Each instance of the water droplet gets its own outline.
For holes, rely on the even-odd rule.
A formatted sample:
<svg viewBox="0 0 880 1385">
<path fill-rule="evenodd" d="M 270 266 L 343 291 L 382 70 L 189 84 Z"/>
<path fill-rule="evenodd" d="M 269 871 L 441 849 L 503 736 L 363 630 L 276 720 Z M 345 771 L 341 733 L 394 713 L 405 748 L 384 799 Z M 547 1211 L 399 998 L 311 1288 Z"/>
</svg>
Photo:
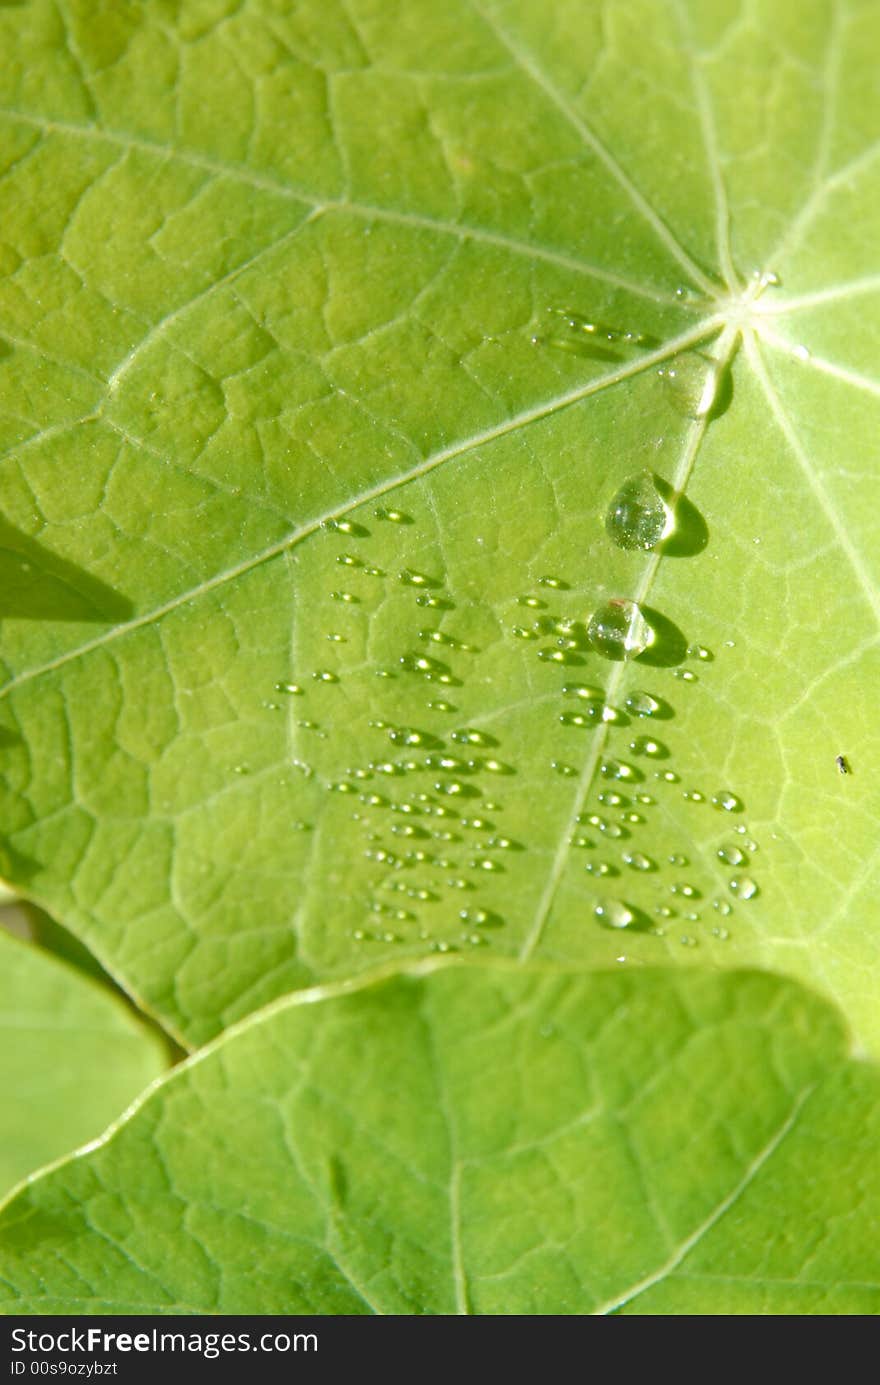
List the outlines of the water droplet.
<svg viewBox="0 0 880 1385">
<path fill-rule="evenodd" d="M 290 695 L 302 695 L 304 691 L 300 685 L 292 682 L 279 682 L 275 684 L 275 691 L 286 693 Z"/>
<path fill-rule="evenodd" d="M 569 590 L 569 584 L 562 579 L 551 575 L 547 575 L 537 578 L 538 585 L 559 590 Z"/>
<path fill-rule="evenodd" d="M 563 762 L 552 760 L 549 766 L 556 772 L 565 777 L 569 777 L 576 776 L 578 772 L 576 768 Z"/>
<path fill-rule="evenodd" d="M 326 683 L 338 683 L 339 679 L 338 675 L 328 670 L 318 670 L 312 673 L 312 679 Z"/>
<path fill-rule="evenodd" d="M 688 669 L 675 669 L 673 675 L 676 679 L 690 683 L 694 683 L 698 681 L 697 675 L 692 671 Z"/>
<path fill-rule="evenodd" d="M 680 939 L 680 943 L 685 946 L 690 948 L 698 946 L 697 940 L 693 936 L 687 935 L 682 935 Z"/>
<path fill-rule="evenodd" d="M 472 728 L 462 728 L 451 732 L 451 739 L 461 743 L 473 744 L 482 747 L 492 747 L 498 745 L 498 741 L 488 733 Z"/>
<path fill-rule="evenodd" d="M 416 604 L 421 607 L 447 611 L 455 608 L 454 604 L 449 598 L 425 593 L 421 593 L 416 596 Z"/>
<path fill-rule="evenodd" d="M 636 924 L 637 918 L 635 911 L 623 902 L 615 900 L 602 900 L 595 905 L 594 910 L 595 917 L 603 927 L 614 929 L 623 929 L 632 927 Z"/>
<path fill-rule="evenodd" d="M 593 686 L 578 683 L 563 685 L 562 691 L 563 695 L 590 702 L 602 703 L 604 696 L 603 690 Z"/>
<path fill-rule="evenodd" d="M 713 908 L 723 916 L 728 917 L 732 912 L 732 906 L 729 901 L 720 897 L 716 897 L 713 901 Z"/>
<path fill-rule="evenodd" d="M 487 857 L 471 859 L 468 864 L 471 869 L 479 869 L 488 872 L 504 872 L 504 867 L 494 859 Z"/>
<path fill-rule="evenodd" d="M 728 940 L 730 935 L 728 929 L 723 926 L 714 926 L 712 929 L 712 934 L 720 940 Z"/>
<path fill-rule="evenodd" d="M 693 802 L 700 803 L 705 801 L 705 797 L 703 793 L 697 790 L 691 790 L 687 791 L 683 791 L 682 796 L 685 800 Z"/>
<path fill-rule="evenodd" d="M 642 773 L 634 767 L 624 762 L 613 759 L 610 759 L 601 763 L 600 772 L 603 777 L 630 782 L 638 782 L 643 778 Z"/>
<path fill-rule="evenodd" d="M 704 662 L 710 662 L 714 660 L 714 656 L 709 649 L 699 644 L 693 644 L 688 647 L 686 652 L 689 657 L 696 658 Z"/>
<path fill-rule="evenodd" d="M 647 551 L 654 548 L 670 530 L 672 521 L 671 513 L 659 492 L 651 471 L 644 470 L 626 480 L 611 502 L 605 520 L 606 530 L 613 542 L 623 549 Z"/>
<path fill-rule="evenodd" d="M 653 632 L 637 603 L 625 598 L 612 598 L 599 607 L 591 616 L 587 628 L 587 635 L 594 649 L 602 656 L 614 660 L 623 660 L 635 658 L 653 642 Z"/>
<path fill-rule="evenodd" d="M 710 413 L 718 397 L 720 378 L 718 363 L 695 352 L 686 352 L 676 357 L 669 365 L 661 367 L 658 372 L 662 379 L 668 396 L 675 409 L 686 417 L 697 419 L 702 418 Z"/>
<path fill-rule="evenodd" d="M 749 900 L 755 897 L 759 892 L 757 883 L 750 876 L 740 876 L 732 878 L 729 882 L 729 888 L 740 900 Z"/>
<path fill-rule="evenodd" d="M 399 524 L 411 524 L 414 522 L 411 516 L 395 509 L 388 509 L 383 507 L 379 507 L 373 511 L 375 518 Z"/>
<path fill-rule="evenodd" d="M 328 531 L 337 532 L 356 537 L 363 537 L 368 536 L 369 531 L 363 526 L 353 521 L 346 519 L 328 519 L 321 522 L 321 528 Z"/>
<path fill-rule="evenodd" d="M 524 606 L 533 609 L 546 609 L 547 602 L 536 596 L 527 594 L 524 594 L 517 597 L 517 605 Z"/>
<path fill-rule="evenodd" d="M 478 907 L 476 908 L 466 908 L 459 911 L 459 917 L 466 926 L 483 927 L 497 927 L 503 925 L 504 919 L 495 912 Z"/>
<path fill-rule="evenodd" d="M 337 555 L 336 562 L 341 565 L 357 568 L 363 568 L 364 564 L 362 560 L 355 556 L 347 554 Z"/>
<path fill-rule="evenodd" d="M 669 752 L 664 744 L 650 737 L 644 736 L 637 738 L 630 742 L 629 748 L 635 755 L 642 755 L 656 759 L 668 758 Z"/>
<path fill-rule="evenodd" d="M 729 790 L 720 790 L 712 796 L 712 803 L 717 809 L 728 812 L 737 812 L 742 811 L 743 805 L 740 799 Z"/>
<path fill-rule="evenodd" d="M 546 662 L 551 662 L 561 664 L 567 664 L 570 657 L 567 652 L 557 649 L 544 648 L 538 651 L 538 658 Z"/>
<path fill-rule="evenodd" d="M 347 604 L 358 604 L 361 599 L 352 593 L 345 591 L 333 591 L 331 595 L 333 599 L 339 602 Z"/>
<path fill-rule="evenodd" d="M 598 794 L 598 801 L 610 807 L 629 806 L 629 800 L 625 796 L 613 791 L 603 791 Z M 589 821 L 594 821 L 591 817 Z"/>
<path fill-rule="evenodd" d="M 626 707 L 634 714 L 641 717 L 648 717 L 656 714 L 661 708 L 661 703 L 648 693 L 636 691 L 627 696 L 625 700 Z"/>
<path fill-rule="evenodd" d="M 675 853 L 668 856 L 669 863 L 675 866 L 682 867 L 686 867 L 689 863 L 689 859 L 684 855 Z"/>
<path fill-rule="evenodd" d="M 688 882 L 677 882 L 670 887 L 670 892 L 675 895 L 682 896 L 689 899 L 701 897 L 700 891 Z"/>
<path fill-rule="evenodd" d="M 450 713 L 457 711 L 457 707 L 445 700 L 432 700 L 428 701 L 427 706 L 431 709 L 438 711 Z"/>
<path fill-rule="evenodd" d="M 625 864 L 631 868 L 643 872 L 648 872 L 656 869 L 655 863 L 648 857 L 640 853 L 624 852 L 622 858 Z"/>
<path fill-rule="evenodd" d="M 559 715 L 559 720 L 561 724 L 569 726 L 582 727 L 590 727 L 595 726 L 597 719 L 586 713 L 565 712 Z"/>
<path fill-rule="evenodd" d="M 716 853 L 719 859 L 732 866 L 742 866 L 748 864 L 748 859 L 745 853 L 736 844 L 730 844 L 721 846 Z"/>
<path fill-rule="evenodd" d="M 425 574 L 413 569 L 405 568 L 398 573 L 398 579 L 402 584 L 421 588 L 435 588 L 440 586 L 440 583 Z"/>
<path fill-rule="evenodd" d="M 331 642 L 343 643 L 348 642 L 347 637 L 339 633 L 328 633 L 325 638 Z"/>
<path fill-rule="evenodd" d="M 607 877 L 619 874 L 616 868 L 605 862 L 590 862 L 585 865 L 585 871 L 591 875 L 602 877 Z"/>
<path fill-rule="evenodd" d="M 250 773 L 248 765 L 240 764 L 233 767 L 233 773 L 237 775 L 246 775 Z"/>
<path fill-rule="evenodd" d="M 513 626 L 511 632 L 517 638 L 532 641 L 536 640 L 540 637 L 538 631 L 520 626 Z"/>
</svg>

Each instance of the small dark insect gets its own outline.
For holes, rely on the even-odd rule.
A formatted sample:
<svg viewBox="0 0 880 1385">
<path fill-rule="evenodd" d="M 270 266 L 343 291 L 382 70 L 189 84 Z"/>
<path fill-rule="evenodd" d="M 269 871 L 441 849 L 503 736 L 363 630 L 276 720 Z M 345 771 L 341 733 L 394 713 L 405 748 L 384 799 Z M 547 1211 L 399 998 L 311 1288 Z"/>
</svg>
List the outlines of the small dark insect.
<svg viewBox="0 0 880 1385">
<path fill-rule="evenodd" d="M 851 768 L 845 755 L 837 755 L 835 758 L 836 765 L 840 773 L 845 775 L 852 773 Z"/>
</svg>

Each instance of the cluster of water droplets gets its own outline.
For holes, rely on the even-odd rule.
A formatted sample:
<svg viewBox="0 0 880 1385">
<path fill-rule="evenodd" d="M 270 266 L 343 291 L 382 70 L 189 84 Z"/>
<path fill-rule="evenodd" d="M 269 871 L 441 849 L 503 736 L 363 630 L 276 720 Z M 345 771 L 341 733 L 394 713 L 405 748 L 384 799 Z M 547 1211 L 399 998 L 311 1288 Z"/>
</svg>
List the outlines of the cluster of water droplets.
<svg viewBox="0 0 880 1385">
<path fill-rule="evenodd" d="M 625 757 L 603 757 L 598 764 L 601 787 L 596 805 L 579 813 L 571 846 L 590 855 L 584 870 L 597 882 L 619 882 L 625 896 L 625 881 L 633 876 L 656 879 L 666 898 L 649 908 L 639 908 L 627 899 L 603 894 L 592 907 L 596 921 L 604 928 L 650 932 L 663 936 L 672 920 L 690 926 L 701 921 L 709 898 L 714 918 L 712 934 L 726 940 L 734 901 L 746 902 L 757 897 L 760 888 L 748 868 L 757 846 L 743 825 L 717 842 L 714 862 L 703 861 L 686 877 L 682 872 L 692 864 L 680 853 L 670 851 L 663 859 L 638 848 L 639 829 L 675 795 L 692 808 L 706 807 L 721 814 L 742 814 L 744 804 L 731 789 L 682 785 L 678 773 L 668 765 L 670 750 L 659 734 L 632 734 Z M 542 616 L 529 627 L 514 628 L 514 634 L 529 640 L 556 633 L 555 645 L 538 649 L 538 658 L 562 664 L 584 664 L 590 651 L 614 662 L 634 660 L 651 648 L 657 635 L 639 601 L 627 596 L 612 596 L 594 608 L 582 628 L 564 617 Z M 626 477 L 607 504 L 604 531 L 618 548 L 638 553 L 656 552 L 675 533 L 677 495 L 667 483 L 645 467 Z M 609 704 L 601 688 L 585 683 L 565 683 L 560 692 L 575 705 L 558 713 L 562 725 L 579 730 L 603 730 L 604 739 L 643 719 L 672 717 L 672 709 L 658 693 L 632 690 L 619 708 Z M 660 366 L 657 372 L 670 405 L 682 417 L 705 424 L 718 403 L 723 385 L 720 363 L 696 351 L 686 351 Z M 648 343 L 636 334 L 603 328 L 569 309 L 552 309 L 555 330 L 535 341 L 590 357 L 594 346 L 640 346 Z M 694 668 L 682 664 L 672 675 L 686 685 L 699 681 Z M 565 778 L 580 773 L 568 760 L 558 759 L 551 768 Z M 691 659 L 710 664 L 714 656 L 702 645 L 688 648 Z M 698 940 L 688 930 L 679 941 L 694 947 Z M 650 840 L 659 840 L 655 826 Z"/>
</svg>

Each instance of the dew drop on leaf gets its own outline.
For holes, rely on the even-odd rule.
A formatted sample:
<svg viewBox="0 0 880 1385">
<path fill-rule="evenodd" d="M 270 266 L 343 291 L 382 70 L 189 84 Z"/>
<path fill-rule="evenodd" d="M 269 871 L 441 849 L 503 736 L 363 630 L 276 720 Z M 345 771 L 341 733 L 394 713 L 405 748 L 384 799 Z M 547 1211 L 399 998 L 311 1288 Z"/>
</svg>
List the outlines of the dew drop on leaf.
<svg viewBox="0 0 880 1385">
<path fill-rule="evenodd" d="M 719 390 L 719 369 L 717 363 L 695 352 L 686 352 L 674 359 L 669 365 L 660 367 L 658 373 L 663 381 L 668 397 L 676 411 L 685 416 L 694 419 L 702 418 L 710 413 L 717 399 Z"/>
<path fill-rule="evenodd" d="M 627 479 L 611 501 L 605 519 L 606 531 L 613 542 L 624 550 L 652 550 L 670 530 L 672 523 L 671 512 L 661 496 L 651 472 L 644 470 Z"/>
<path fill-rule="evenodd" d="M 755 897 L 758 893 L 758 887 L 756 882 L 750 876 L 738 876 L 731 879 L 729 883 L 729 887 L 732 893 L 742 900 L 749 900 Z"/>
<path fill-rule="evenodd" d="M 623 902 L 615 900 L 601 900 L 594 906 L 594 914 L 602 927 L 614 929 L 623 929 L 632 927 L 636 921 L 636 916 L 633 910 Z"/>
<path fill-rule="evenodd" d="M 612 598 L 596 609 L 588 621 L 587 636 L 592 646 L 601 656 L 614 660 L 628 660 L 636 657 L 649 647 L 653 640 L 653 632 L 637 603 L 627 598 Z"/>
</svg>

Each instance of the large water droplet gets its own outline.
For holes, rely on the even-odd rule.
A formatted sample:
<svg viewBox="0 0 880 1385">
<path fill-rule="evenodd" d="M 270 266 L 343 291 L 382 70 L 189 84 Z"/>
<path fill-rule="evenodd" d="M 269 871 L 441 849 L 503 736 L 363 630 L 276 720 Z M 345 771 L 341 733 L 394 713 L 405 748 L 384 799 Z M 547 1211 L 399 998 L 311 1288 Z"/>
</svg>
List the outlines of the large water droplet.
<svg viewBox="0 0 880 1385">
<path fill-rule="evenodd" d="M 626 598 L 612 598 L 596 609 L 590 618 L 587 628 L 587 634 L 593 648 L 602 656 L 614 660 L 627 660 L 637 657 L 653 642 L 653 632 L 637 603 Z"/>
<path fill-rule="evenodd" d="M 610 537 L 619 547 L 630 550 L 652 550 L 670 530 L 672 521 L 671 513 L 661 496 L 651 472 L 644 470 L 627 479 L 612 500 L 606 515 L 605 526 Z"/>
<path fill-rule="evenodd" d="M 595 905 L 594 910 L 595 917 L 604 928 L 619 929 L 631 928 L 636 924 L 637 918 L 636 913 L 626 904 L 617 900 L 601 900 Z"/>
<path fill-rule="evenodd" d="M 660 367 L 659 372 L 673 407 L 681 414 L 694 419 L 702 418 L 710 413 L 718 397 L 720 378 L 718 363 L 695 352 L 686 352 L 677 357 L 667 366 Z"/>
<path fill-rule="evenodd" d="M 742 866 L 748 864 L 748 859 L 745 853 L 735 844 L 722 845 L 717 851 L 717 857 L 729 865 L 736 866 Z"/>
<path fill-rule="evenodd" d="M 732 878 L 729 882 L 729 887 L 732 893 L 742 900 L 749 900 L 755 897 L 758 893 L 758 885 L 750 876 L 740 876 Z"/>
</svg>

